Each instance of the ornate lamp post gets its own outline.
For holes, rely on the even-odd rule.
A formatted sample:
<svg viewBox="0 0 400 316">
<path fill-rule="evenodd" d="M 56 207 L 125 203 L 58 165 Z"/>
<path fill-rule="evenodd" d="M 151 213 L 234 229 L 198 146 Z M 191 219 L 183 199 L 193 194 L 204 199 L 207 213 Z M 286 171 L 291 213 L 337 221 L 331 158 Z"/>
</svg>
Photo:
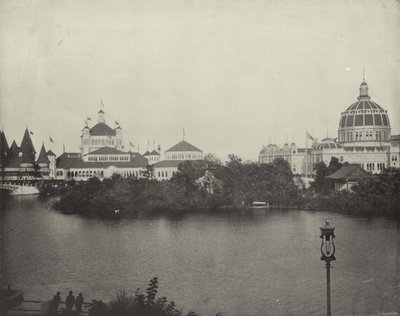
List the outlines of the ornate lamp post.
<svg viewBox="0 0 400 316">
<path fill-rule="evenodd" d="M 335 261 L 335 255 L 334 257 L 335 251 L 334 239 L 335 237 L 334 232 L 335 228 L 330 225 L 327 219 L 325 226 L 320 228 L 321 232 L 320 238 L 322 239 L 321 248 L 321 260 L 325 261 L 327 274 L 326 273 L 327 283 L 327 316 L 331 316 L 331 309 L 330 288 L 330 275 L 331 261 Z"/>
</svg>

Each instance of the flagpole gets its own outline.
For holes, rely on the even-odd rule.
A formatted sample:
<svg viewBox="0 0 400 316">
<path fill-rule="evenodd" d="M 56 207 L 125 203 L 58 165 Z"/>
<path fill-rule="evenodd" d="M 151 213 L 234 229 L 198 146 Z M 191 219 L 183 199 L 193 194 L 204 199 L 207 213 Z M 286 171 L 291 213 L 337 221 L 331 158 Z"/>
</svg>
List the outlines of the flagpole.
<svg viewBox="0 0 400 316">
<path fill-rule="evenodd" d="M 306 131 L 306 148 L 305 153 L 306 157 L 305 155 L 306 161 L 306 180 L 308 177 L 308 157 L 307 153 L 308 147 L 308 136 Z"/>
</svg>

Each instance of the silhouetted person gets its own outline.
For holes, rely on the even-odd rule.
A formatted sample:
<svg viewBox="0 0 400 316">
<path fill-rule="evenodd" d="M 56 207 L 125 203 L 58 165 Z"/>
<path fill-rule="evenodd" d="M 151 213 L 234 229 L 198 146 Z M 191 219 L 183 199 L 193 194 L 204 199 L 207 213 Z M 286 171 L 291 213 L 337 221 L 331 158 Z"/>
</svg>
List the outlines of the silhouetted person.
<svg viewBox="0 0 400 316">
<path fill-rule="evenodd" d="M 75 303 L 75 298 L 72 291 L 70 291 L 68 296 L 66 298 L 66 308 L 67 312 L 73 311 L 72 310 L 72 309 Z"/>
<path fill-rule="evenodd" d="M 83 299 L 82 293 L 79 293 L 78 297 L 77 297 L 75 302 L 76 310 L 77 315 L 79 315 L 79 314 L 82 310 L 82 306 L 84 302 L 84 297 Z"/>
<path fill-rule="evenodd" d="M 57 292 L 55 296 L 54 294 L 52 305 L 53 313 L 53 315 L 57 315 L 58 313 L 58 309 L 59 305 L 61 302 L 60 292 Z"/>
</svg>

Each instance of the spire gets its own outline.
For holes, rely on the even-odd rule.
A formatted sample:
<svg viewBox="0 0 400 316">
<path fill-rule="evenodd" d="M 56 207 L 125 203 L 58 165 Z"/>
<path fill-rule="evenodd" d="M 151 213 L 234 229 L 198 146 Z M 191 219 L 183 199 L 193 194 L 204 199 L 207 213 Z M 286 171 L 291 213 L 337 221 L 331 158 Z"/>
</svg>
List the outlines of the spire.
<svg viewBox="0 0 400 316">
<path fill-rule="evenodd" d="M 9 151 L 9 147 L 4 133 L 2 130 L 0 133 L 0 168 L 2 168 L 6 166 L 8 162 L 8 158 L 7 156 Z"/>
<path fill-rule="evenodd" d="M 21 141 L 20 151 L 22 154 L 21 162 L 24 163 L 29 163 L 33 164 L 34 163 L 36 151 L 35 150 L 30 136 L 30 132 L 26 128 L 23 138 L 22 143 Z"/>
<path fill-rule="evenodd" d="M 365 82 L 365 65 L 363 65 L 363 82 Z"/>
<path fill-rule="evenodd" d="M 22 141 L 20 146 L 21 150 L 25 149 L 26 148 L 33 152 L 35 155 L 36 151 L 35 150 L 30 136 L 31 132 L 28 131 L 28 128 L 26 128 Z"/>
<path fill-rule="evenodd" d="M 47 155 L 44 145 L 43 143 L 42 145 L 37 162 L 40 164 L 49 164 L 50 162 Z"/>
<path fill-rule="evenodd" d="M 98 113 L 98 123 L 105 123 L 104 112 L 104 104 L 101 98 L 100 101 L 100 109 Z"/>
</svg>

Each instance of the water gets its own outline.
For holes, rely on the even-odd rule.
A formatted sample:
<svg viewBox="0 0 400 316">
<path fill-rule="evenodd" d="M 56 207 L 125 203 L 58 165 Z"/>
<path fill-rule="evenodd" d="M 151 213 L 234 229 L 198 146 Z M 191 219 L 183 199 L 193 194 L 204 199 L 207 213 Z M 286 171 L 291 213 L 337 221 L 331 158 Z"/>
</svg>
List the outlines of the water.
<svg viewBox="0 0 400 316">
<path fill-rule="evenodd" d="M 159 217 L 151 219 L 108 221 L 61 214 L 40 203 L 33 197 L 13 198 L 0 213 L 0 264 L 0 286 L 10 283 L 14 287 L 24 290 L 26 299 L 50 299 L 59 289 L 64 297 L 71 288 L 75 293 L 82 292 L 87 300 L 94 299 L 110 300 L 120 288 L 133 291 L 138 287 L 145 289 L 149 280 L 156 275 L 160 280 L 160 293 L 175 301 L 186 313 L 191 309 L 204 315 L 214 315 L 219 311 L 227 315 L 324 315 L 326 306 L 326 284 L 324 264 L 320 259 L 320 228 L 328 217 L 336 228 L 336 260 L 332 265 L 332 311 L 334 315 L 367 315 L 397 311 L 399 272 L 399 228 L 395 222 L 381 218 L 375 219 L 359 218 L 333 213 L 301 211 L 280 212 L 276 211 L 217 215 L 210 214 L 188 215 L 182 218 Z"/>
</svg>

